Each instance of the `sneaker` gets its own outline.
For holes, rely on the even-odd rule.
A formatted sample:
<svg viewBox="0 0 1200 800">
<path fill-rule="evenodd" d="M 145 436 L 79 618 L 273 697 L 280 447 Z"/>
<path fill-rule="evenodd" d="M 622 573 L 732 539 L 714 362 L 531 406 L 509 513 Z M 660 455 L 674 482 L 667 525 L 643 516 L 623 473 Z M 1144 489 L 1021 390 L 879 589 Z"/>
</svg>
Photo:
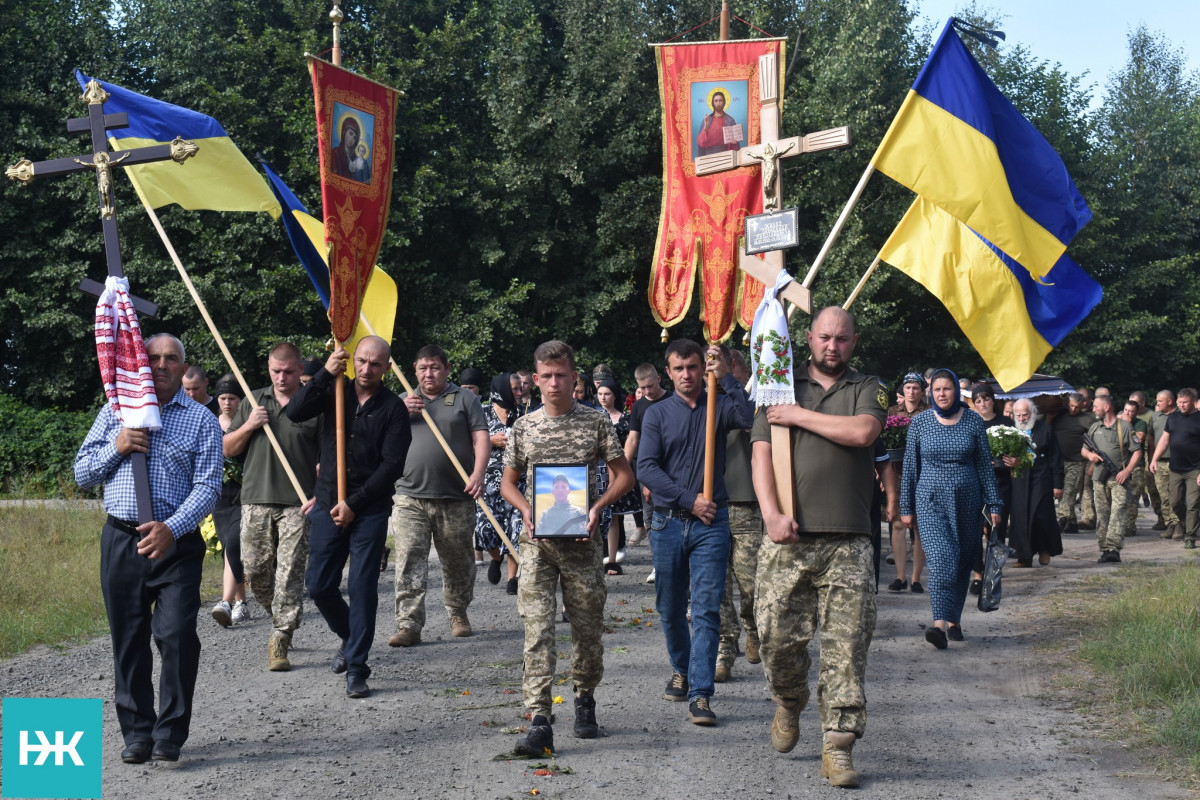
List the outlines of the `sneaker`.
<svg viewBox="0 0 1200 800">
<path fill-rule="evenodd" d="M 626 557 L 626 550 L 623 548 L 617 550 L 616 557 L 616 562 L 623 562 Z"/>
<path fill-rule="evenodd" d="M 704 726 L 715 726 L 717 722 L 715 713 L 711 710 L 708 697 L 698 697 L 690 702 L 689 709 L 688 720 L 694 724 Z"/>
<path fill-rule="evenodd" d="M 250 619 L 250 615 L 247 602 L 239 600 L 233 604 L 231 617 L 232 623 L 236 624 L 244 622 Z"/>
<path fill-rule="evenodd" d="M 550 724 L 546 717 L 537 714 L 532 720 L 527 735 L 518 739 L 515 749 L 517 754 L 538 758 L 554 753 L 553 732 Z"/>
<path fill-rule="evenodd" d="M 858 787 L 860 782 L 860 778 L 853 765 L 851 755 L 854 737 L 853 733 L 836 732 L 830 731 L 825 734 L 822 756 L 821 777 L 828 779 L 831 786 L 851 788 Z M 836 738 L 840 741 L 836 745 L 832 738 Z M 843 743 L 846 738 L 850 739 L 848 743 Z"/>
<path fill-rule="evenodd" d="M 213 608 L 211 613 L 214 620 L 223 627 L 228 628 L 233 624 L 231 605 L 227 602 L 223 600 L 217 603 Z"/>
<path fill-rule="evenodd" d="M 908 589 L 908 581 L 897 578 L 887 587 L 889 591 L 896 592 L 901 592 Z"/>
<path fill-rule="evenodd" d="M 748 663 L 757 664 L 761 662 L 760 641 L 757 635 L 747 634 L 745 649 L 745 656 Z"/>
<path fill-rule="evenodd" d="M 280 631 L 274 631 L 269 642 L 268 651 L 268 671 L 289 671 L 291 667 L 288 657 L 288 652 L 290 645 L 290 636 Z"/>
<path fill-rule="evenodd" d="M 918 581 L 914 580 L 911 584 L 910 588 L 912 593 L 924 593 L 924 588 L 922 584 Z"/>
<path fill-rule="evenodd" d="M 518 594 L 518 577 L 513 577 L 508 580 L 506 588 L 506 594 L 514 596 Z"/>
<path fill-rule="evenodd" d="M 649 575 L 646 580 L 646 584 L 655 584 L 656 570 L 652 569 L 651 573 Z"/>
<path fill-rule="evenodd" d="M 665 700 L 682 702 L 686 700 L 688 695 L 689 687 L 686 676 L 678 673 L 673 673 L 671 678 L 665 689 L 663 696 Z"/>
<path fill-rule="evenodd" d="M 488 566 L 487 573 L 487 579 L 490 584 L 495 585 L 499 583 L 501 575 L 501 560 L 492 560 Z"/>
<path fill-rule="evenodd" d="M 788 753 L 794 749 L 798 741 L 798 720 L 801 709 L 799 700 L 793 699 L 776 699 L 777 705 L 771 729 L 772 746 L 780 753 Z"/>
<path fill-rule="evenodd" d="M 450 617 L 451 627 L 451 636 L 462 638 L 472 636 L 473 631 L 466 615 L 464 613 L 460 615 L 454 615 Z"/>
<path fill-rule="evenodd" d="M 421 631 L 416 629 L 406 628 L 401 628 L 389 638 L 388 643 L 390 647 L 409 647 L 420 643 L 421 639 Z"/>
<path fill-rule="evenodd" d="M 727 683 L 731 676 L 731 665 L 725 664 L 717 664 L 715 668 L 714 677 L 714 683 Z"/>
<path fill-rule="evenodd" d="M 634 532 L 627 537 L 627 546 L 635 546 L 641 544 L 646 538 L 645 528 L 637 528 Z"/>
<path fill-rule="evenodd" d="M 575 699 L 575 707 L 576 713 L 573 732 L 576 738 L 587 739 L 597 738 L 598 726 L 595 714 L 595 700 L 591 691 L 578 695 Z"/>
</svg>

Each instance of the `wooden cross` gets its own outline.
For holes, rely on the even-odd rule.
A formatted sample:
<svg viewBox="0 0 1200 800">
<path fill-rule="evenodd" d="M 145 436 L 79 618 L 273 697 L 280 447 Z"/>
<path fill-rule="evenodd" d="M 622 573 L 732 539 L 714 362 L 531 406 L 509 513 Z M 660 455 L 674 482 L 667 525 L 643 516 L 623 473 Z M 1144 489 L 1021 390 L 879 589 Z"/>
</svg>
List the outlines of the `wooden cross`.
<svg viewBox="0 0 1200 800">
<path fill-rule="evenodd" d="M 760 115 L 761 144 L 699 157 L 695 162 L 696 175 L 709 174 L 758 163 L 762 164 L 763 211 L 779 210 L 782 196 L 782 184 L 778 163 L 779 159 L 850 145 L 849 128 L 845 126 L 780 140 L 779 82 L 776 54 L 769 53 L 759 57 Z M 777 495 L 781 511 L 794 518 L 794 492 L 792 451 L 790 432 L 786 426 L 772 425 L 772 455 Z M 763 260 L 746 254 L 744 246 L 739 249 L 739 267 L 747 274 L 763 283 L 767 291 L 772 291 L 779 273 L 783 270 L 783 254 L 781 250 L 769 251 Z M 792 280 L 780 293 L 781 298 L 812 314 L 811 292 L 808 287 L 809 277 L 803 286 Z"/>
<path fill-rule="evenodd" d="M 67 130 L 71 133 L 91 132 L 93 152 L 84 156 L 54 159 L 35 163 L 22 158 L 4 173 L 13 180 L 29 185 L 35 178 L 47 178 L 89 170 L 95 171 L 98 192 L 100 196 L 100 211 L 109 276 L 124 277 L 115 214 L 112 175 L 112 168 L 116 166 L 126 167 L 171 159 L 180 164 L 198 151 L 197 145 L 177 137 L 171 143 L 124 151 L 114 159 L 108 146 L 106 131 L 128 127 L 128 114 L 104 114 L 103 107 L 109 96 L 98 81 L 92 79 L 87 85 L 81 99 L 88 105 L 88 117 L 67 120 Z M 146 454 L 135 452 L 131 454 L 139 523 L 153 522 Z M 154 303 L 131 296 L 136 311 L 146 316 L 156 316 L 159 308 Z M 86 278 L 79 284 L 83 291 L 99 296 L 104 288 L 103 284 Z"/>
</svg>

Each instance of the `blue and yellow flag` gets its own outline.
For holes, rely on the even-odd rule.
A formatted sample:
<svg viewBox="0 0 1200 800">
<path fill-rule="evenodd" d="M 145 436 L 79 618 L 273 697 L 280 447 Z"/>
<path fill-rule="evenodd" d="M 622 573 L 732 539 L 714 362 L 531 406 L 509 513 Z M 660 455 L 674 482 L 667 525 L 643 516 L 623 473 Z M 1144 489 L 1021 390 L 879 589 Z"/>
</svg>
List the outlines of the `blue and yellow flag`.
<svg viewBox="0 0 1200 800">
<path fill-rule="evenodd" d="M 879 254 L 882 259 L 923 285 L 943 303 L 987 365 L 999 384 L 1007 391 L 1029 379 L 1050 352 L 1102 299 L 1101 287 L 1064 254 L 1040 283 L 1000 250 L 926 198 L 918 196 Z"/>
<path fill-rule="evenodd" d="M 954 19 L 950 19 L 871 162 L 879 170 L 926 198 L 998 247 L 1037 279 L 1044 279 L 1060 260 L 1068 243 L 1091 218 L 1091 213 L 1054 148 L 994 85 L 954 31 Z"/>
<path fill-rule="evenodd" d="M 200 113 L 148 97 L 103 81 L 98 81 L 110 97 L 104 104 L 105 113 L 128 113 L 129 127 L 107 132 L 113 149 L 123 150 L 168 143 L 177 137 L 194 142 L 200 148 L 195 156 L 182 165 L 171 161 L 150 163 L 124 168 L 144 204 L 157 208 L 174 203 L 186 209 L 229 211 L 265 211 L 278 218 L 281 212 L 280 205 L 258 173 L 215 119 Z M 76 69 L 76 77 L 82 89 L 91 79 Z"/>
<path fill-rule="evenodd" d="M 309 277 L 324 307 L 328 310 L 330 299 L 329 275 L 323 223 L 308 213 L 304 205 L 266 162 L 260 159 L 274 193 L 285 210 L 282 216 L 286 232 L 296 254 Z M 360 314 L 367 319 L 377 335 L 391 343 L 398 300 L 397 286 L 392 278 L 376 266 L 360 306 Z M 360 318 L 350 339 L 344 343 L 347 350 L 352 354 L 359 340 L 370 333 Z"/>
</svg>

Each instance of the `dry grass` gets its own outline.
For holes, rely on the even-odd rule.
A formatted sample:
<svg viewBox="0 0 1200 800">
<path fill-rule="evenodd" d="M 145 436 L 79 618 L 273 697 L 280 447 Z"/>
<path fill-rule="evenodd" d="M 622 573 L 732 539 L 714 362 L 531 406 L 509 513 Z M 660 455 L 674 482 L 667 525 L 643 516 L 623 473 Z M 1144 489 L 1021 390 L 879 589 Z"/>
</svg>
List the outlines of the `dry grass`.
<svg viewBox="0 0 1200 800">
<path fill-rule="evenodd" d="M 62 506 L 28 503 L 0 507 L 0 658 L 7 658 L 38 644 L 58 645 L 106 633 L 107 626 L 99 579 L 99 537 L 105 516 L 102 511 L 84 509 L 73 504 Z M 220 593 L 221 562 L 206 557 L 201 595 L 208 598 Z"/>
</svg>

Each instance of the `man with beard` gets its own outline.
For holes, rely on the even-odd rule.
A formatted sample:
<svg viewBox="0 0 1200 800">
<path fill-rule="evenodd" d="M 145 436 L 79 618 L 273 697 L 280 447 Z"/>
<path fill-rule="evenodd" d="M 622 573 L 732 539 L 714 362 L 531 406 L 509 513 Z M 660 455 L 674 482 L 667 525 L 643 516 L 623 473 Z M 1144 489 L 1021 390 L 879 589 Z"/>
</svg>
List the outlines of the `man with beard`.
<svg viewBox="0 0 1200 800">
<path fill-rule="evenodd" d="M 1032 567 L 1032 553 L 1037 552 L 1040 565 L 1048 565 L 1051 557 L 1062 554 L 1061 532 L 1055 515 L 1053 500 L 1060 499 L 1063 493 L 1064 467 L 1056 436 L 1050 426 L 1041 419 L 1033 402 L 1027 398 L 1020 398 L 1014 404 L 1014 425 L 1030 437 L 1036 454 L 1033 465 L 1019 476 L 1012 476 L 1012 512 L 1010 520 L 1008 544 L 1016 550 L 1017 567 Z M 1015 457 L 1004 456 L 1004 464 L 1011 469 L 1016 463 Z"/>
<path fill-rule="evenodd" d="M 1105 467 L 1103 458 L 1085 444 L 1080 453 L 1093 464 L 1093 487 L 1097 520 L 1096 533 L 1100 554 L 1099 563 L 1119 563 L 1125 534 L 1126 517 L 1125 508 L 1129 501 L 1128 481 L 1141 457 L 1140 444 L 1131 427 L 1117 417 L 1112 396 L 1097 392 L 1093 404 L 1093 412 L 1097 419 L 1089 429 L 1088 434 L 1096 446 L 1107 455 L 1118 471 L 1114 475 Z"/>
<path fill-rule="evenodd" d="M 768 537 L 760 548 L 754 609 L 766 676 L 777 706 L 771 732 L 773 746 L 780 752 L 789 752 L 798 744 L 798 717 L 808 699 L 809 641 L 819 632 L 821 657 L 817 696 L 824 735 L 821 775 L 836 787 L 857 787 L 860 781 L 851 759 L 852 746 L 865 730 L 866 717 L 864 689 L 866 658 L 876 619 L 871 523 L 875 475 L 874 446 L 884 424 L 887 397 L 877 377 L 864 375 L 847 366 L 858 340 L 853 316 L 839 307 L 827 307 L 814 317 L 807 336 L 811 359 L 795 368 L 795 405 L 773 405 L 757 416 L 751 437 L 753 480 Z M 796 499 L 794 517 L 781 513 L 772 464 L 771 424 L 790 426 Z"/>
</svg>

